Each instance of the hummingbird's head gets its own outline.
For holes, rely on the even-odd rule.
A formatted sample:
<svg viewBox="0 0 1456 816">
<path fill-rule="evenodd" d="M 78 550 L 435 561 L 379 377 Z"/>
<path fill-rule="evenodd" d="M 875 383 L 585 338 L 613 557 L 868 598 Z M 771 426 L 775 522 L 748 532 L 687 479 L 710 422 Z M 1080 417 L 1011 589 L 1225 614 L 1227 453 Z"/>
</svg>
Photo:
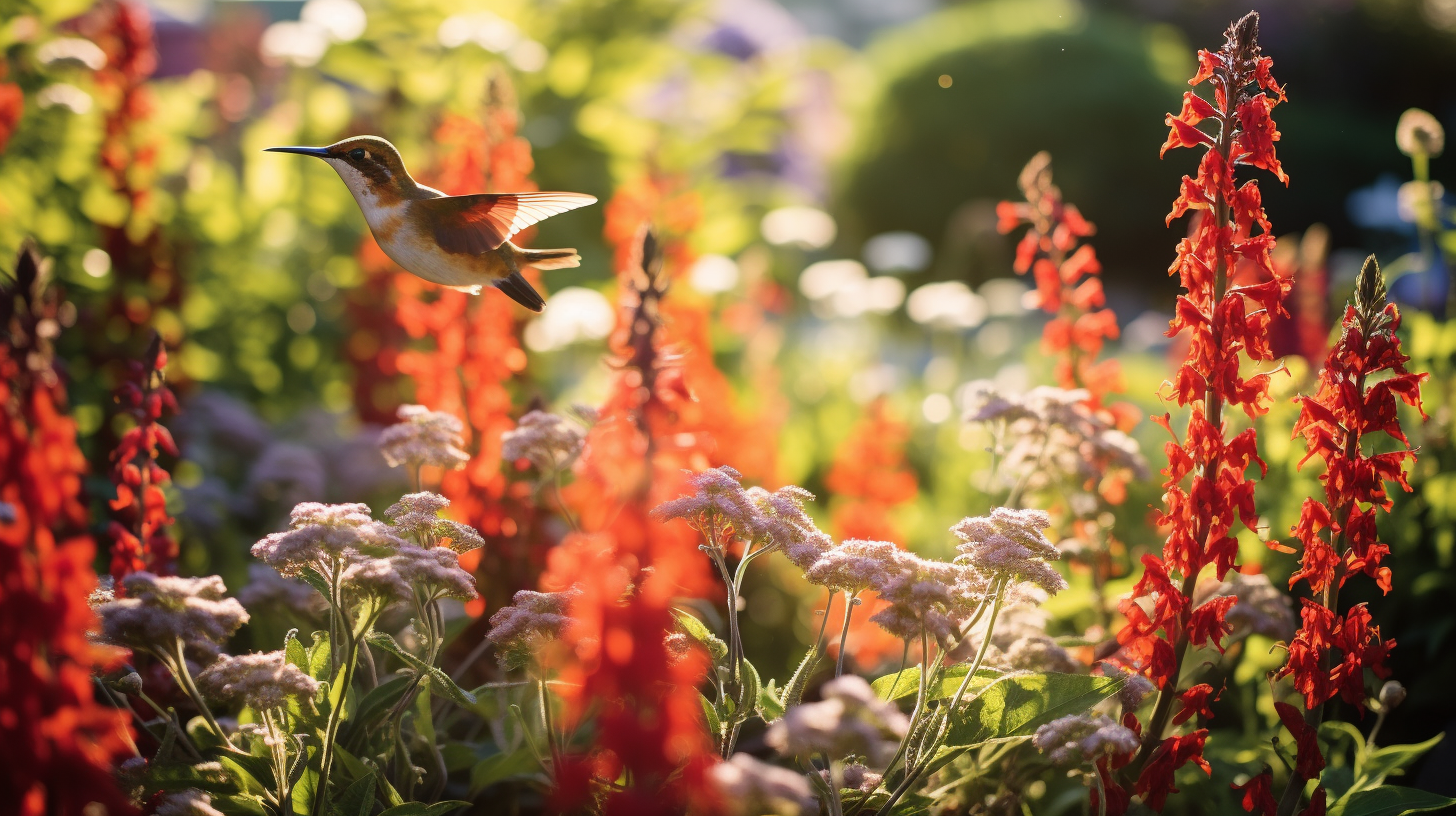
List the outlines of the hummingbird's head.
<svg viewBox="0 0 1456 816">
<path fill-rule="evenodd" d="M 269 147 L 266 151 L 290 153 L 312 156 L 322 159 L 332 166 L 356 197 L 363 195 L 373 198 L 386 197 L 389 192 L 398 193 L 404 185 L 413 183 L 396 148 L 387 140 L 374 136 L 358 136 L 342 140 L 326 147 Z"/>
</svg>

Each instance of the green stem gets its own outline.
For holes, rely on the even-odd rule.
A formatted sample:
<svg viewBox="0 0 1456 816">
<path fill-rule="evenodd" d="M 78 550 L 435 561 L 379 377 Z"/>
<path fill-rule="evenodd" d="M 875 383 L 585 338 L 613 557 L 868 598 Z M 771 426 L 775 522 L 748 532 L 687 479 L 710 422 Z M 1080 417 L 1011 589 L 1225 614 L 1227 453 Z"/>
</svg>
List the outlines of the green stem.
<svg viewBox="0 0 1456 816">
<path fill-rule="evenodd" d="M 243 753 L 232 742 L 228 736 L 221 728 L 206 702 L 198 690 L 186 666 L 185 647 L 181 639 L 177 639 L 171 659 L 176 661 L 176 667 L 173 673 L 184 691 L 192 701 L 213 731 L 228 749 L 235 753 Z"/>
<path fill-rule="evenodd" d="M 835 677 L 837 678 L 842 675 L 846 653 L 847 642 L 853 609 L 856 604 L 856 593 L 849 593 L 846 597 L 846 605 L 839 643 L 839 650 L 837 655 Z"/>
<path fill-rule="evenodd" d="M 373 624 L 374 614 L 361 614 L 359 627 L 348 633 L 348 653 L 336 686 L 330 689 L 330 697 L 337 691 L 337 700 L 330 708 L 320 755 L 320 772 L 313 813 L 323 814 L 328 812 L 328 786 L 338 733 L 342 720 L 343 710 L 359 657 L 360 645 Z"/>
</svg>

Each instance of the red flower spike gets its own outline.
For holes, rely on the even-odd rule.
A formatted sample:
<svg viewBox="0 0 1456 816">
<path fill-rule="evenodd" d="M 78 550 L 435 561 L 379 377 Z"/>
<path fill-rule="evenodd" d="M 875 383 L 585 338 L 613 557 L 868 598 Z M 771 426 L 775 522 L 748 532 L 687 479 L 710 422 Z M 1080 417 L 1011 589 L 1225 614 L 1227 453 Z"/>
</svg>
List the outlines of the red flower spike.
<svg viewBox="0 0 1456 816">
<path fill-rule="evenodd" d="M 165 495 L 158 485 L 170 483 L 170 474 L 157 462 L 161 453 L 176 458 L 180 453 L 168 429 L 159 424 L 165 413 L 175 412 L 176 400 L 166 383 L 165 368 L 167 357 L 159 335 L 154 335 L 144 357 L 128 366 L 132 379 L 118 387 L 117 401 L 136 424 L 122 434 L 111 456 L 111 476 L 117 496 L 108 503 L 115 520 L 107 527 L 112 538 L 110 571 L 119 593 L 122 579 L 133 572 L 144 571 L 165 575 L 174 573 L 178 547 L 168 529 L 175 521 L 167 514 Z"/>
<path fill-rule="evenodd" d="M 1271 772 L 1267 767 L 1261 773 L 1249 779 L 1243 784 L 1231 784 L 1231 789 L 1243 791 L 1242 804 L 1244 811 L 1251 813 L 1257 813 L 1263 816 L 1273 816 L 1277 809 L 1277 803 L 1272 794 L 1272 777 Z"/>
<path fill-rule="evenodd" d="M 1189 235 L 1179 242 L 1168 274 L 1177 276 L 1183 289 L 1167 334 L 1187 337 L 1187 352 L 1164 389 L 1164 397 L 1190 408 L 1186 433 L 1165 446 L 1168 457 L 1162 510 L 1156 517 L 1166 536 L 1162 560 L 1144 561 L 1144 576 L 1122 607 L 1129 620 L 1120 638 L 1124 659 L 1144 669 L 1161 690 L 1159 702 L 1142 731 L 1143 746 L 1130 768 L 1138 772 L 1137 790 L 1152 809 L 1160 810 L 1173 787 L 1173 770 L 1191 760 L 1205 767 L 1201 755 L 1205 730 L 1181 737 L 1164 734 L 1174 713 L 1167 694 L 1184 700 L 1175 724 L 1207 710 L 1205 690 L 1176 688 L 1186 648 L 1212 642 L 1219 648 L 1230 629 L 1224 618 L 1235 599 L 1217 598 L 1191 610 L 1186 597 L 1200 573 L 1210 566 L 1218 579 L 1237 566 L 1236 523 L 1254 530 L 1258 523 L 1255 482 L 1245 474 L 1254 463 L 1265 473 L 1253 428 L 1234 434 L 1226 423 L 1230 407 L 1237 406 L 1254 419 L 1268 410 L 1270 373 L 1242 374 L 1242 361 L 1271 361 L 1270 315 L 1280 314 L 1293 281 L 1275 275 L 1270 256 L 1274 239 L 1256 181 L 1239 184 L 1235 173 L 1244 165 L 1266 169 L 1287 181 L 1273 151 L 1278 132 L 1270 115 L 1276 100 L 1256 88 L 1275 93 L 1270 61 L 1258 52 L 1258 15 L 1252 13 L 1231 26 L 1219 51 L 1199 51 L 1197 72 L 1189 84 L 1213 83 L 1213 101 L 1186 92 L 1178 115 L 1165 118 L 1171 130 L 1162 151 L 1185 146 L 1203 151 L 1196 176 L 1184 177 L 1167 221 L 1193 214 Z M 1215 120 L 1213 128 L 1200 129 L 1203 120 Z"/>
<path fill-rule="evenodd" d="M 1057 384 L 1064 388 L 1085 388 L 1092 394 L 1091 405 L 1099 408 L 1103 397 L 1116 390 L 1117 378 L 1102 377 L 1094 361 L 1106 341 L 1120 336 L 1115 314 L 1105 307 L 1105 297 L 1099 277 L 1102 268 L 1090 243 L 1078 245 L 1078 240 L 1096 232 L 1073 205 L 1064 203 L 1060 189 L 1052 183 L 1049 153 L 1035 154 L 1022 171 L 1018 180 L 1025 202 L 1001 202 L 997 207 L 998 229 L 1005 234 L 1023 224 L 1029 227 L 1017 246 L 1013 269 L 1019 274 L 1031 273 L 1036 287 L 1035 301 L 1038 308 L 1054 317 L 1044 327 L 1042 348 L 1056 359 L 1053 366 Z"/>
</svg>

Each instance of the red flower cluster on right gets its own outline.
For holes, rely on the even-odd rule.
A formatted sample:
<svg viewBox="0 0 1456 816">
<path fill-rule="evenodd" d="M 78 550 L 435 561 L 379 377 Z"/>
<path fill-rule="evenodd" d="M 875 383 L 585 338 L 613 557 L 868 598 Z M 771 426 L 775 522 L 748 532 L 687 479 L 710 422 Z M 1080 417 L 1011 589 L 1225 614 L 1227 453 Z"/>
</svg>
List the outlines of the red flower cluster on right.
<svg viewBox="0 0 1456 816">
<path fill-rule="evenodd" d="M 1427 374 L 1408 372 L 1397 331 L 1401 319 L 1396 305 L 1387 302 L 1384 276 L 1372 255 L 1367 259 L 1357 281 L 1354 302 L 1345 309 L 1340 338 L 1329 353 L 1314 395 L 1298 398 L 1302 410 L 1294 431 L 1306 439 L 1308 459 L 1317 455 L 1325 462 L 1324 501 L 1307 498 L 1294 533 L 1303 546 L 1301 569 L 1290 578 L 1290 587 L 1303 580 L 1317 598 L 1303 599 L 1302 626 L 1289 646 L 1289 660 L 1276 676 L 1292 676 L 1296 691 L 1303 695 L 1307 714 L 1301 722 L 1290 705 L 1281 703 L 1281 718 L 1299 740 L 1296 768 L 1289 787 L 1298 790 L 1324 766 L 1313 736 L 1320 722 L 1324 702 L 1336 695 L 1363 712 L 1366 698 L 1365 669 L 1383 678 L 1389 674 L 1383 663 L 1395 640 L 1383 640 L 1365 604 L 1357 604 L 1341 616 L 1338 611 L 1338 592 L 1350 576 L 1363 572 L 1387 593 L 1391 588 L 1391 570 L 1381 564 L 1390 549 L 1377 538 L 1376 509 L 1391 510 L 1387 481 L 1410 491 L 1403 468 L 1415 456 L 1399 423 L 1399 401 L 1422 411 L 1420 387 Z M 1386 434 L 1405 447 L 1384 453 L 1368 453 L 1362 450 L 1371 434 Z M 1286 799 L 1295 802 L 1297 793 L 1286 793 Z"/>
<path fill-rule="evenodd" d="M 1285 96 L 1271 74 L 1272 60 L 1259 52 L 1257 13 L 1251 13 L 1229 27 L 1224 45 L 1216 52 L 1199 51 L 1199 70 L 1189 84 L 1213 83 L 1213 102 L 1185 92 L 1181 114 L 1166 117 L 1171 130 L 1163 152 L 1174 147 L 1205 147 L 1196 179 L 1185 176 L 1168 222 L 1193 210 L 1199 213 L 1189 236 L 1180 242 L 1170 273 L 1178 272 L 1183 288 L 1168 335 L 1188 334 L 1189 348 L 1170 387 L 1172 398 L 1191 410 L 1185 436 L 1166 445 L 1165 509 L 1158 518 L 1168 535 L 1162 556 L 1144 555 L 1144 575 L 1120 607 L 1129 622 L 1119 634 L 1124 660 L 1147 674 L 1161 690 L 1143 731 L 1141 749 L 1122 775 L 1155 811 L 1173 789 L 1174 771 L 1190 760 L 1208 769 L 1201 755 L 1207 729 L 1165 737 L 1187 647 L 1221 640 L 1230 629 L 1224 619 L 1229 603 L 1213 601 L 1194 610 L 1189 596 L 1201 571 L 1210 565 L 1220 580 L 1233 567 L 1239 549 L 1232 530 L 1236 521 L 1255 527 L 1254 481 L 1244 475 L 1251 463 L 1263 467 L 1252 428 L 1226 439 L 1225 405 L 1240 405 L 1252 419 L 1267 411 L 1270 373 L 1241 376 L 1241 357 L 1260 362 L 1272 359 L 1267 329 L 1272 315 L 1283 314 L 1282 300 L 1292 281 L 1276 276 L 1269 257 L 1274 241 L 1255 180 L 1236 187 L 1234 173 L 1238 165 L 1261 167 L 1287 180 L 1273 149 L 1279 134 L 1268 114 Z M 1205 120 L 1217 124 L 1215 136 L 1197 128 Z M 1231 285 L 1236 273 L 1250 284 Z M 1274 94 L 1248 92 L 1250 84 Z M 1170 415 L 1159 420 L 1172 433 Z"/>
<path fill-rule="evenodd" d="M 1100 275 L 1102 268 L 1090 243 L 1077 246 L 1079 240 L 1096 232 L 1075 206 L 1064 202 L 1060 189 L 1052 183 L 1050 154 L 1041 151 L 1028 162 L 1017 180 L 1026 201 L 997 203 L 998 230 L 1005 235 L 1024 223 L 1030 226 L 1017 245 L 1014 269 L 1018 274 L 1032 273 L 1036 288 L 1035 302 L 1045 312 L 1056 316 L 1043 327 L 1043 352 L 1058 355 L 1055 377 L 1061 388 L 1087 388 L 1095 402 L 1109 392 L 1121 391 L 1121 370 L 1116 360 L 1095 361 L 1105 341 L 1120 336 L 1115 313 L 1105 307 L 1106 300 Z"/>
</svg>

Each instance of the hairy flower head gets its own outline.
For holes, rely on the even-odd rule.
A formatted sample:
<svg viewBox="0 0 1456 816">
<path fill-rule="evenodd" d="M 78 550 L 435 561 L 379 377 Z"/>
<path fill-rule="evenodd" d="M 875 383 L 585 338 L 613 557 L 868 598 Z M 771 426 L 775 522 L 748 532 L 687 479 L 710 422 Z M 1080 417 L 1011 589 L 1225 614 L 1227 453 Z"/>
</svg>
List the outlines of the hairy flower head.
<svg viewBox="0 0 1456 816">
<path fill-rule="evenodd" d="M 226 597 L 226 588 L 219 575 L 200 578 L 162 577 L 144 571 L 127 575 L 122 583 L 126 597 L 101 604 L 97 609 L 101 622 L 101 637 L 107 643 L 136 649 L 170 654 L 179 640 L 185 645 L 189 654 L 205 663 L 215 659 L 221 647 L 250 617 L 239 601 Z"/>
<path fill-rule="evenodd" d="M 833 540 L 819 529 L 805 511 L 804 503 L 815 499 L 812 493 L 796 486 L 788 485 L 771 492 L 759 487 L 748 488 L 747 496 L 757 508 L 760 521 L 760 534 L 768 545 L 778 547 L 790 561 L 802 570 L 806 570 L 833 545 Z"/>
<path fill-rule="evenodd" d="M 1104 716 L 1083 714 L 1063 717 L 1039 727 L 1031 742 L 1056 765 L 1078 764 L 1096 760 L 1103 757 L 1130 753 L 1138 749 L 1139 740 L 1134 732 Z"/>
<path fill-rule="evenodd" d="M 289 699 L 312 700 L 320 687 L 317 681 L 286 660 L 284 652 L 280 651 L 234 656 L 223 656 L 197 676 L 197 685 L 204 695 L 218 701 L 239 701 L 256 710 L 280 708 L 286 705 Z"/>
<path fill-rule="evenodd" d="M 512 605 L 497 610 L 489 620 L 491 627 L 486 637 L 495 643 L 507 665 L 514 666 L 523 664 L 529 657 L 532 648 L 541 643 L 558 639 L 572 619 L 567 615 L 571 602 L 582 592 L 577 587 L 559 592 L 518 591 L 512 598 Z"/>
<path fill-rule="evenodd" d="M 544 474 L 567 470 L 581 453 L 585 442 L 585 430 L 562 416 L 534 409 L 521 417 L 516 428 L 502 434 L 502 458 L 509 462 L 525 459 Z"/>
<path fill-rule="evenodd" d="M 764 762 L 744 753 L 737 753 L 730 760 L 717 764 L 708 771 L 708 781 L 715 789 L 727 813 L 733 816 L 796 816 L 819 813 L 819 804 L 807 778 L 802 774 Z"/>
<path fill-rule="evenodd" d="M 730 536 L 747 541 L 756 539 L 761 535 L 763 522 L 758 507 L 741 484 L 741 475 L 732 467 L 722 466 L 705 470 L 690 476 L 689 483 L 696 493 L 665 502 L 652 510 L 651 514 L 660 521 L 682 519 L 705 536 L 710 546 L 724 547 L 729 543 L 725 537 Z"/>
<path fill-rule="evenodd" d="M 853 675 L 845 675 L 829 682 L 822 689 L 824 700 L 792 707 L 765 732 L 765 742 L 785 755 L 807 757 L 822 752 L 833 760 L 852 755 L 866 757 L 872 766 L 881 767 L 893 757 L 899 742 L 908 730 L 909 721 L 894 704 L 879 699 L 864 679 Z"/>
<path fill-rule="evenodd" d="M 1061 552 L 1048 541 L 1042 531 L 1050 525 L 1050 518 L 1044 511 L 1015 509 L 1000 507 L 993 510 L 990 516 L 965 518 L 950 530 L 964 542 L 956 548 L 961 554 L 955 561 L 969 565 L 985 575 L 1004 575 L 1016 580 L 1029 582 L 1053 594 L 1067 587 L 1066 580 L 1046 563 L 1060 558 Z"/>
<path fill-rule="evenodd" d="M 251 564 L 248 569 L 249 583 L 237 593 L 237 600 L 251 612 L 287 610 L 302 615 L 317 615 L 326 610 L 326 600 L 311 586 L 302 580 L 283 576 L 276 570 L 263 564 Z"/>
<path fill-rule="evenodd" d="M 287 576 L 299 575 L 306 567 L 314 566 L 327 575 L 329 563 L 337 559 L 346 559 L 362 551 L 395 549 L 405 544 L 388 526 L 371 518 L 368 506 L 363 504 L 326 504 L 306 502 L 295 506 L 292 512 L 289 530 L 271 534 L 252 546 L 252 555 Z"/>
<path fill-rule="evenodd" d="M 422 405 L 402 405 L 396 414 L 402 421 L 381 431 L 378 444 L 387 463 L 392 467 L 404 466 L 414 468 L 427 465 L 460 470 L 471 458 L 463 449 L 463 423 L 453 415 L 444 412 L 432 411 Z"/>
<path fill-rule="evenodd" d="M 426 491 L 406 495 L 385 511 L 385 516 L 390 520 L 393 534 L 401 538 L 411 538 L 423 547 L 432 547 L 443 541 L 448 541 L 448 547 L 458 553 L 464 553 L 484 546 L 484 540 L 472 526 L 440 517 L 439 513 L 449 506 L 449 500 L 438 494 Z"/>
</svg>

